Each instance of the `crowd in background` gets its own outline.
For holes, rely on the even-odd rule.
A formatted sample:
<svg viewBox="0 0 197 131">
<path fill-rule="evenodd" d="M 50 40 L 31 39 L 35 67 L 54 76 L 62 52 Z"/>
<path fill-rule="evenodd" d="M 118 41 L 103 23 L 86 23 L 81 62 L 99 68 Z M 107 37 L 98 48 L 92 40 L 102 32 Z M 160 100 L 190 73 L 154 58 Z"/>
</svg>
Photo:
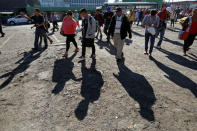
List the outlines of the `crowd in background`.
<svg viewBox="0 0 197 131">
<path fill-rule="evenodd" d="M 156 46 L 158 50 L 161 49 L 162 42 L 164 37 L 168 22 L 170 22 L 170 26 L 173 27 L 176 21 L 181 18 L 180 23 L 183 27 L 182 32 L 189 32 L 187 38 L 181 39 L 184 40 L 184 45 L 183 50 L 185 55 L 191 45 L 192 45 L 197 34 L 196 9 L 190 10 L 192 9 L 183 9 L 179 8 L 179 7 L 175 9 L 171 8 L 163 8 L 159 10 L 151 9 L 132 9 L 128 12 L 124 11 L 119 7 L 116 8 L 115 12 L 111 10 L 109 6 L 104 13 L 101 10 L 97 9 L 95 13 L 91 13 L 84 9 L 80 11 L 69 11 L 66 13 L 62 23 L 62 27 L 60 29 L 60 34 L 66 37 L 66 51 L 63 56 L 67 57 L 71 41 L 76 48 L 74 52 L 78 52 L 79 50 L 75 37 L 79 33 L 77 32 L 82 32 L 82 54 L 81 58 L 85 60 L 86 47 L 92 47 L 92 53 L 91 57 L 96 57 L 94 42 L 95 38 L 101 40 L 103 39 L 103 31 L 106 36 L 108 43 L 112 37 L 117 54 L 116 58 L 119 63 L 123 58 L 123 53 L 124 41 L 128 35 L 131 40 L 132 36 L 132 25 L 135 24 L 138 26 L 140 25 L 145 27 L 145 50 L 144 55 L 148 54 L 152 58 L 153 46 L 154 48 L 155 39 L 159 37 L 159 40 Z M 50 26 L 48 18 L 46 15 L 40 13 L 39 9 L 35 9 L 34 17 L 28 17 L 22 13 L 20 14 L 29 20 L 33 20 L 35 24 L 32 28 L 36 26 L 35 35 L 34 50 L 39 51 L 42 41 L 43 37 L 45 45 L 44 49 L 48 49 L 48 39 L 52 45 L 53 41 L 48 35 Z M 58 23 L 58 17 L 53 13 L 50 19 L 53 25 L 52 29 L 52 33 L 59 30 Z M 4 37 L 5 33 L 4 34 L 1 27 L 0 32 Z M 150 40 L 150 48 L 148 52 L 148 48 L 149 38 Z M 80 28 L 79 20 L 82 20 L 82 24 Z M 40 45 L 38 43 L 40 39 Z"/>
</svg>

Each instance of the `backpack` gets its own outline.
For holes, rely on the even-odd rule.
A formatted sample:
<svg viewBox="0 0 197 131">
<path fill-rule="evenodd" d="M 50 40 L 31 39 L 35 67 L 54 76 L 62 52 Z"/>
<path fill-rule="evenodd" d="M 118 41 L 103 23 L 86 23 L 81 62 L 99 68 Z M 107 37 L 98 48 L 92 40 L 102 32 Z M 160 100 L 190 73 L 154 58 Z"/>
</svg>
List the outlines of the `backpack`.
<svg viewBox="0 0 197 131">
<path fill-rule="evenodd" d="M 92 27 L 92 16 L 90 16 L 89 19 L 90 24 Z M 96 22 L 96 27 L 95 32 L 97 32 L 98 26 L 98 22 Z"/>
</svg>

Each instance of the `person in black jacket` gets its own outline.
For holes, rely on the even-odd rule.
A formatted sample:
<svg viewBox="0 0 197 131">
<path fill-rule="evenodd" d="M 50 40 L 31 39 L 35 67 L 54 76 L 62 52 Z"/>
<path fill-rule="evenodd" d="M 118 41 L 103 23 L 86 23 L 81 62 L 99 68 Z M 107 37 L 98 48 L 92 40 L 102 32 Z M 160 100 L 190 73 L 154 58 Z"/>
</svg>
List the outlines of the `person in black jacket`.
<svg viewBox="0 0 197 131">
<path fill-rule="evenodd" d="M 129 38 L 131 39 L 132 36 L 131 33 L 130 23 L 126 15 L 122 13 L 122 10 L 119 6 L 116 10 L 116 14 L 113 16 L 110 24 L 108 33 L 108 37 L 112 36 L 114 40 L 114 46 L 117 50 L 117 53 L 116 58 L 118 62 L 121 61 L 122 57 L 123 57 L 123 53 L 122 52 L 124 44 L 125 38 L 127 37 L 127 33 L 129 33 Z"/>
</svg>

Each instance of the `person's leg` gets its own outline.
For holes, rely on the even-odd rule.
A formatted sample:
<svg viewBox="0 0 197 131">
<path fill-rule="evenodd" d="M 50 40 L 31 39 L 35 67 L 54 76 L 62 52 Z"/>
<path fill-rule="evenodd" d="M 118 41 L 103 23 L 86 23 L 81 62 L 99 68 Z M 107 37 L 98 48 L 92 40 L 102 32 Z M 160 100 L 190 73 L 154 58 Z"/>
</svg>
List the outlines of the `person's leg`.
<svg viewBox="0 0 197 131">
<path fill-rule="evenodd" d="M 74 45 L 77 50 L 78 48 L 77 43 L 75 39 L 75 35 L 71 35 L 70 40 Z"/>
<path fill-rule="evenodd" d="M 172 18 L 170 21 L 170 25 L 172 28 Z"/>
<path fill-rule="evenodd" d="M 49 40 L 52 45 L 53 41 L 47 34 L 47 39 Z"/>
<path fill-rule="evenodd" d="M 193 43 L 196 35 L 189 35 L 187 39 L 188 40 L 184 40 L 184 46 L 183 47 L 185 53 Z"/>
<path fill-rule="evenodd" d="M 148 45 L 149 41 L 150 33 L 145 33 L 145 54 L 147 54 L 148 49 Z"/>
<path fill-rule="evenodd" d="M 151 43 L 149 52 L 150 56 L 152 53 L 155 41 L 155 36 L 154 35 L 150 35 L 151 39 Z"/>
<path fill-rule="evenodd" d="M 117 50 L 118 42 L 118 34 L 116 33 L 114 33 L 113 42 L 114 40 L 114 46 Z"/>
<path fill-rule="evenodd" d="M 67 36 L 66 45 L 66 55 L 68 51 L 69 51 L 71 39 L 69 35 Z"/>
<path fill-rule="evenodd" d="M 85 57 L 86 51 L 86 45 L 87 39 L 85 38 L 83 38 L 82 43 L 82 57 Z"/>
<path fill-rule="evenodd" d="M 92 55 L 90 56 L 94 57 L 96 56 L 94 56 L 96 51 L 95 48 L 94 39 L 92 39 L 90 40 L 92 47 Z"/>
<path fill-rule="evenodd" d="M 53 20 L 53 28 L 52 29 L 54 33 L 55 31 L 55 22 Z"/>
<path fill-rule="evenodd" d="M 42 28 L 41 33 L 44 39 L 45 47 L 43 48 L 47 49 L 48 47 L 47 35 L 45 30 L 43 29 Z"/>
<path fill-rule="evenodd" d="M 120 35 L 119 33 L 118 41 L 117 54 L 116 58 L 118 59 L 122 59 L 122 52 L 124 44 L 124 40 L 121 39 Z"/>
<path fill-rule="evenodd" d="M 157 46 L 159 46 L 160 47 L 162 43 L 165 32 L 166 27 L 165 29 L 164 27 L 160 33 L 160 38 Z"/>
<path fill-rule="evenodd" d="M 99 26 L 98 30 L 100 35 L 100 39 L 102 39 L 102 35 L 101 26 Z"/>
<path fill-rule="evenodd" d="M 104 32 L 107 37 L 108 26 L 109 25 L 105 25 L 104 28 Z"/>
<path fill-rule="evenodd" d="M 42 35 L 41 34 L 39 38 L 40 40 L 39 45 L 41 48 L 42 44 Z"/>
<path fill-rule="evenodd" d="M 174 20 L 174 18 L 172 22 L 174 28 L 174 22 L 175 24 Z"/>
<path fill-rule="evenodd" d="M 40 31 L 41 30 L 37 29 L 36 28 L 35 35 L 34 48 L 37 49 L 38 49 L 38 44 L 39 38 L 41 34 L 40 35 Z"/>
</svg>

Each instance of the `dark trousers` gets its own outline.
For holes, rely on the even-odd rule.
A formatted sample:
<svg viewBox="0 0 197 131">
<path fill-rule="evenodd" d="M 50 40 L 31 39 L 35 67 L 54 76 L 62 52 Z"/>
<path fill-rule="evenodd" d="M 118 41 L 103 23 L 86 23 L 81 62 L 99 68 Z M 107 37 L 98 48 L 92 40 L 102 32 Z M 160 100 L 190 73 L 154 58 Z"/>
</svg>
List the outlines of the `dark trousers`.
<svg viewBox="0 0 197 131">
<path fill-rule="evenodd" d="M 175 20 L 173 19 L 171 19 L 171 26 L 175 27 L 174 26 Z"/>
<path fill-rule="evenodd" d="M 53 21 L 53 32 L 55 32 L 55 29 L 58 29 L 58 25 L 57 21 Z"/>
<path fill-rule="evenodd" d="M 2 30 L 2 24 L 0 22 L 0 32 L 2 36 L 4 34 Z"/>
<path fill-rule="evenodd" d="M 108 32 L 109 24 L 105 24 L 104 28 L 104 32 L 107 37 Z"/>
<path fill-rule="evenodd" d="M 190 34 L 187 39 L 188 40 L 184 40 L 183 50 L 186 51 L 187 51 L 189 47 L 193 44 L 194 40 L 197 35 L 197 34 Z"/>
<path fill-rule="evenodd" d="M 91 47 L 92 49 L 92 55 L 95 55 L 95 51 L 94 38 L 83 38 L 82 43 L 82 56 L 85 57 L 86 51 L 86 47 Z"/>
<path fill-rule="evenodd" d="M 151 42 L 150 46 L 149 53 L 152 53 L 155 41 L 155 35 L 151 35 L 150 33 L 145 33 L 145 51 L 149 50 L 148 49 L 148 45 L 149 41 L 150 38 L 150 44 Z"/>
<path fill-rule="evenodd" d="M 67 37 L 66 44 L 66 51 L 68 51 L 70 47 L 70 43 L 72 42 L 74 44 L 75 48 L 79 49 L 78 48 L 77 43 L 75 39 L 75 34 L 70 34 L 65 36 Z"/>
<path fill-rule="evenodd" d="M 157 30 L 156 34 L 157 38 L 160 33 L 160 38 L 158 43 L 157 46 L 161 46 L 165 33 L 166 28 L 163 27 L 160 31 Z"/>
<path fill-rule="evenodd" d="M 137 22 L 137 27 L 141 21 L 141 24 L 143 19 L 143 18 L 139 18 Z"/>
<path fill-rule="evenodd" d="M 45 38 L 44 39 L 45 47 L 48 47 L 47 35 L 45 29 L 36 28 L 35 34 L 35 38 L 34 47 L 36 49 L 40 48 L 39 47 L 38 43 L 39 39 L 41 36 Z"/>
</svg>

